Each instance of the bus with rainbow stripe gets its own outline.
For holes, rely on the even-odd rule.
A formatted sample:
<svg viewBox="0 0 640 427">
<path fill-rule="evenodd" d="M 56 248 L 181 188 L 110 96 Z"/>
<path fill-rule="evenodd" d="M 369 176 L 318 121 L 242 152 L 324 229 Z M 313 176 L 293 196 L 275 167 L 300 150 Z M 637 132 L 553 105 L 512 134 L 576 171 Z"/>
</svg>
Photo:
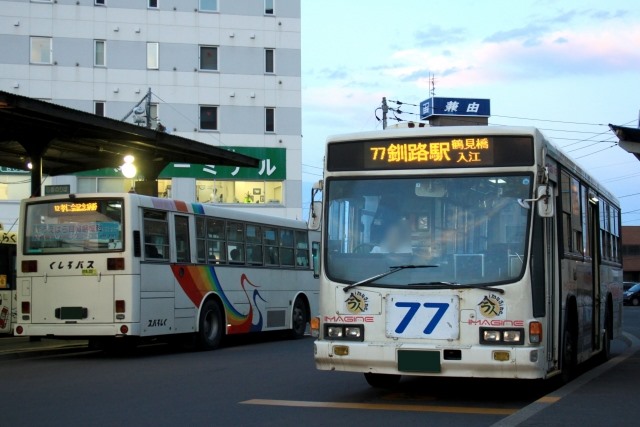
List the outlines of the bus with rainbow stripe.
<svg viewBox="0 0 640 427">
<path fill-rule="evenodd" d="M 16 336 L 67 338 L 84 338 L 101 347 L 161 338 L 183 338 L 206 350 L 217 349 L 226 335 L 285 330 L 295 339 L 304 336 L 311 314 L 318 310 L 318 280 L 319 232 L 308 231 L 307 222 L 257 214 L 210 204 L 190 203 L 129 193 L 117 194 L 95 193 L 33 198 L 24 200 L 20 211 L 21 239 L 17 252 L 17 312 Z"/>
</svg>

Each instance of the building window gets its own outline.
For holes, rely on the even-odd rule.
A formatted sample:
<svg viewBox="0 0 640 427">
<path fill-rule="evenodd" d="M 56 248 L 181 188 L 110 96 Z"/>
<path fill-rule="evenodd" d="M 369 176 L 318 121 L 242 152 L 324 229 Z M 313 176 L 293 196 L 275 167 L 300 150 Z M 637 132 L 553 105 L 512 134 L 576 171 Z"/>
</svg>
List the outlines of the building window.
<svg viewBox="0 0 640 427">
<path fill-rule="evenodd" d="M 196 200 L 201 203 L 230 204 L 259 204 L 284 205 L 283 192 L 283 181 L 247 181 L 228 179 L 209 180 L 201 179 L 197 179 L 195 184 Z M 158 180 L 159 184 L 159 193 L 166 197 L 171 197 L 170 192 L 166 190 L 166 186 L 170 184 L 171 180 L 166 180 L 166 184 L 163 184 L 163 180 Z"/>
<path fill-rule="evenodd" d="M 200 11 L 214 12 L 218 11 L 218 1 L 216 0 L 200 0 L 200 8 L 199 6 Z"/>
<path fill-rule="evenodd" d="M 95 54 L 94 59 L 94 66 L 102 67 L 106 66 L 106 40 L 94 40 L 94 50 Z"/>
<path fill-rule="evenodd" d="M 147 69 L 159 69 L 159 43 L 155 42 L 147 42 Z"/>
<path fill-rule="evenodd" d="M 158 2 L 159 4 L 159 0 L 148 0 L 148 6 L 149 8 L 153 8 L 155 9 L 159 7 Z"/>
<path fill-rule="evenodd" d="M 106 0 L 95 0 L 94 4 L 97 5 L 102 5 L 102 6 L 106 5 Z"/>
<path fill-rule="evenodd" d="M 274 65 L 275 49 L 265 49 L 265 73 L 274 73 Z"/>
<path fill-rule="evenodd" d="M 218 119 L 217 115 L 218 111 L 218 107 L 214 106 L 200 106 L 200 130 L 218 130 Z"/>
<path fill-rule="evenodd" d="M 200 46 L 200 70 L 218 70 L 218 48 L 214 46 Z"/>
<path fill-rule="evenodd" d="M 275 108 L 273 108 L 267 107 L 269 108 L 265 108 L 265 132 L 275 132 Z"/>
<path fill-rule="evenodd" d="M 52 39 L 49 37 L 31 37 L 31 63 L 36 64 L 52 64 Z"/>
<path fill-rule="evenodd" d="M 264 4 L 265 6 L 265 15 L 274 15 L 274 4 L 275 0 L 265 0 Z"/>
<path fill-rule="evenodd" d="M 94 113 L 95 115 L 104 117 L 105 115 L 105 102 L 103 101 L 95 101 L 94 104 Z"/>
</svg>

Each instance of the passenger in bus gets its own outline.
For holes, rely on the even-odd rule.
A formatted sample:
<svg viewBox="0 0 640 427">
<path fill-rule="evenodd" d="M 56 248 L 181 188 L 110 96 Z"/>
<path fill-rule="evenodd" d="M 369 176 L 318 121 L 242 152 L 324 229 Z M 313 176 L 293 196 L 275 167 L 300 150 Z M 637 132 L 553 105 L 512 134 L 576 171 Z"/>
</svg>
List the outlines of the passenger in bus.
<svg viewBox="0 0 640 427">
<path fill-rule="evenodd" d="M 145 252 L 146 258 L 162 258 L 162 256 L 155 245 L 146 243 L 148 244 L 145 244 Z"/>
<path fill-rule="evenodd" d="M 404 219 L 400 219 L 390 223 L 389 222 L 381 224 L 381 228 L 382 240 L 375 246 L 371 249 L 370 253 L 384 253 L 407 254 L 412 253 L 411 238 L 410 230 L 408 225 Z"/>
<path fill-rule="evenodd" d="M 241 262 L 241 254 L 239 249 L 237 248 L 235 248 L 230 251 L 230 258 L 231 262 Z"/>
</svg>

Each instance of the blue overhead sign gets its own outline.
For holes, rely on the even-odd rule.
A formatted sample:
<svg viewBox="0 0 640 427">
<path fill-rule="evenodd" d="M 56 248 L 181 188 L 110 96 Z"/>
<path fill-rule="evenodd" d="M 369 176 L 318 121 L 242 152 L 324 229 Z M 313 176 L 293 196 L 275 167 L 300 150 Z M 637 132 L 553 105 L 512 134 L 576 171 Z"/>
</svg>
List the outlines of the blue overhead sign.
<svg viewBox="0 0 640 427">
<path fill-rule="evenodd" d="M 486 117 L 490 117 L 490 99 L 455 98 L 433 97 L 420 102 L 420 120 L 426 120 L 433 116 L 465 116 Z"/>
</svg>

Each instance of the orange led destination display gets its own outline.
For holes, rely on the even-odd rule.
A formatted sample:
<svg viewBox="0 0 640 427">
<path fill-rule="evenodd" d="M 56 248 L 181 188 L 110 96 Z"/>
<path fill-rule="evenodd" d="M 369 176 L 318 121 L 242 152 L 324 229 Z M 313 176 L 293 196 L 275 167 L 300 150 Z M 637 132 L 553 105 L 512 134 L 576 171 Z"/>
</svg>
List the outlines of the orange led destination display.
<svg viewBox="0 0 640 427">
<path fill-rule="evenodd" d="M 51 208 L 54 213 L 59 215 L 69 213 L 69 214 L 78 213 L 88 213 L 97 212 L 99 208 L 99 204 L 96 202 L 80 202 L 76 203 L 70 202 L 62 202 L 60 203 L 55 203 L 51 205 Z"/>
<path fill-rule="evenodd" d="M 327 166 L 329 171 L 364 170 L 451 168 L 460 168 L 498 166 L 524 166 L 533 164 L 533 141 L 531 137 L 479 136 L 467 136 L 465 137 L 434 137 L 338 142 L 329 145 Z"/>
</svg>

